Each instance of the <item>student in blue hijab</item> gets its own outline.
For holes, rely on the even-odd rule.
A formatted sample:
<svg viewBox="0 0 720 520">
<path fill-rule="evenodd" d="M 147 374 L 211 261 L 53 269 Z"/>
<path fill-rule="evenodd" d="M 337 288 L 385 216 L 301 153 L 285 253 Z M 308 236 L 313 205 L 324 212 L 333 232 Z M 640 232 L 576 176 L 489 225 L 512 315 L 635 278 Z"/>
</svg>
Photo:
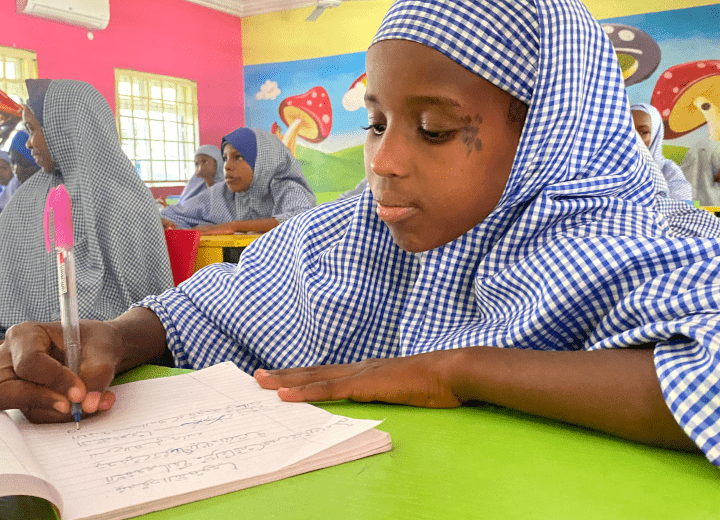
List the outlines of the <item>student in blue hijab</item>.
<svg viewBox="0 0 720 520">
<path fill-rule="evenodd" d="M 283 143 L 274 135 L 259 129 L 239 128 L 223 138 L 221 145 L 224 168 L 224 182 L 216 184 L 199 194 L 179 204 L 164 208 L 161 212 L 165 228 L 195 228 L 206 234 L 231 234 L 237 232 L 266 232 L 292 217 L 316 205 L 316 199 L 303 174 L 300 165 Z"/>
<path fill-rule="evenodd" d="M 26 145 L 29 135 L 23 131 L 17 131 L 11 142 L 9 153 L 12 166 L 13 173 L 11 178 L 7 185 L 0 195 L 0 211 L 2 211 L 19 187 L 29 178 L 40 169 Z"/>
<path fill-rule="evenodd" d="M 62 351 L 58 324 L 22 324 L 0 348 L 0 364 L 14 368 L 0 377 L 0 408 L 21 408 L 33 420 L 70 421 L 70 388 L 89 413 L 113 407 L 114 396 L 108 385 L 116 373 L 170 351 L 177 366 L 196 369 L 229 360 L 289 401 L 337 399 L 378 400 L 420 406 L 453 407 L 476 399 L 607 432 L 640 442 L 687 450 L 701 450 L 713 464 L 720 466 L 720 238 L 709 213 L 698 210 L 684 215 L 686 231 L 712 238 L 679 238 L 657 205 L 653 172 L 639 146 L 614 49 L 602 29 L 579 0 L 395 0 L 367 53 L 368 132 L 365 147 L 366 188 L 360 196 L 321 205 L 292 219 L 252 243 L 236 264 L 210 264 L 174 289 L 147 298 L 110 323 L 86 322 L 84 330 L 95 339 L 85 344 L 85 362 L 105 369 L 84 371 L 78 378 L 54 360 Z M 43 387 L 30 381 L 54 381 Z"/>
</svg>

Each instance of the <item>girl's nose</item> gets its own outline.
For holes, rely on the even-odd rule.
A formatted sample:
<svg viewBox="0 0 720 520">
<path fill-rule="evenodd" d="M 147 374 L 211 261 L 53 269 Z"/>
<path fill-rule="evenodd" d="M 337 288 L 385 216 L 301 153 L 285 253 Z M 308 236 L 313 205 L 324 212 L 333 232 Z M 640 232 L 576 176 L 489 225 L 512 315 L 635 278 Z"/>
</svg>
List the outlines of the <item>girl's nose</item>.
<svg viewBox="0 0 720 520">
<path fill-rule="evenodd" d="M 391 130 L 387 127 L 372 151 L 372 155 L 369 159 L 372 172 L 379 176 L 389 176 L 402 177 L 406 176 L 409 171 L 409 166 L 411 157 L 407 141 L 404 137 L 401 132 Z"/>
</svg>

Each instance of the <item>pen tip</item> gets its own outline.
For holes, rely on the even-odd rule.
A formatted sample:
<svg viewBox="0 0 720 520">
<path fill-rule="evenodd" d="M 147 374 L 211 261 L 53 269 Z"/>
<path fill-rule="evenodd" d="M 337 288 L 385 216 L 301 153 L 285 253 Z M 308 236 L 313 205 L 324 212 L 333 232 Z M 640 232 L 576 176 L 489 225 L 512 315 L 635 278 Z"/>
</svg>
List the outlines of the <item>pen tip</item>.
<svg viewBox="0 0 720 520">
<path fill-rule="evenodd" d="M 79 422 L 76 422 L 76 430 L 79 430 Z"/>
</svg>

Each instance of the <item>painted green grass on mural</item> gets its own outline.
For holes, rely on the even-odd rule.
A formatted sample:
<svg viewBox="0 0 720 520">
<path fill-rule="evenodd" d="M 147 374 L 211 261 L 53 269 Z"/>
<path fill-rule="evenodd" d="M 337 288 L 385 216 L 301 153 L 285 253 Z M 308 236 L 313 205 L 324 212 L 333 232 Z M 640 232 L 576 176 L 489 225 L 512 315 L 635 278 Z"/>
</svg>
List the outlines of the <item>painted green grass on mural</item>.
<svg viewBox="0 0 720 520">
<path fill-rule="evenodd" d="M 663 155 L 665 158 L 673 160 L 676 164 L 681 165 L 688 150 L 688 147 L 669 145 L 663 145 Z"/>
<path fill-rule="evenodd" d="M 296 147 L 296 157 L 311 188 L 317 194 L 328 192 L 336 192 L 341 193 L 353 189 L 364 176 L 364 169 L 363 144 L 330 154 L 321 152 L 300 146 Z"/>
</svg>

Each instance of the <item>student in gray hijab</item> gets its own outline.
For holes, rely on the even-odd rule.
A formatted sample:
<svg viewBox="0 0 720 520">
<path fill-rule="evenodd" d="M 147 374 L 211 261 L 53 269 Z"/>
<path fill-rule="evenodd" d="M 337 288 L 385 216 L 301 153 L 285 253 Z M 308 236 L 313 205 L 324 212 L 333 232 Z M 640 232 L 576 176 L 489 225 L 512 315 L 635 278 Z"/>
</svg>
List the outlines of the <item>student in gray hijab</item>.
<svg viewBox="0 0 720 520">
<path fill-rule="evenodd" d="M 224 175 L 222 155 L 217 146 L 211 145 L 202 145 L 196 150 L 194 160 L 196 170 L 194 175 L 190 179 L 183 190 L 177 203 L 181 204 L 204 191 L 215 184 L 224 182 Z"/>
<path fill-rule="evenodd" d="M 42 170 L 31 176 L 15 194 L 0 216 L 0 337 L 11 325 L 28 320 L 56 320 L 60 318 L 55 257 L 45 249 L 43 218 L 46 197 L 51 188 L 64 183 L 72 202 L 79 312 L 81 318 L 106 319 L 116 317 L 134 301 L 171 287 L 173 283 L 166 243 L 151 193 L 139 178 L 120 145 L 113 115 L 109 105 L 96 89 L 87 83 L 71 80 L 27 80 L 29 99 L 22 116 L 29 134 L 27 146 Z"/>
<path fill-rule="evenodd" d="M 225 182 L 216 184 L 185 202 L 164 208 L 161 212 L 165 228 L 197 228 L 204 234 L 231 234 L 237 232 L 266 232 L 292 217 L 316 205 L 316 198 L 302 172 L 301 166 L 288 149 L 276 136 L 263 130 L 240 127 L 224 137 L 221 144 L 224 164 Z"/>
</svg>

